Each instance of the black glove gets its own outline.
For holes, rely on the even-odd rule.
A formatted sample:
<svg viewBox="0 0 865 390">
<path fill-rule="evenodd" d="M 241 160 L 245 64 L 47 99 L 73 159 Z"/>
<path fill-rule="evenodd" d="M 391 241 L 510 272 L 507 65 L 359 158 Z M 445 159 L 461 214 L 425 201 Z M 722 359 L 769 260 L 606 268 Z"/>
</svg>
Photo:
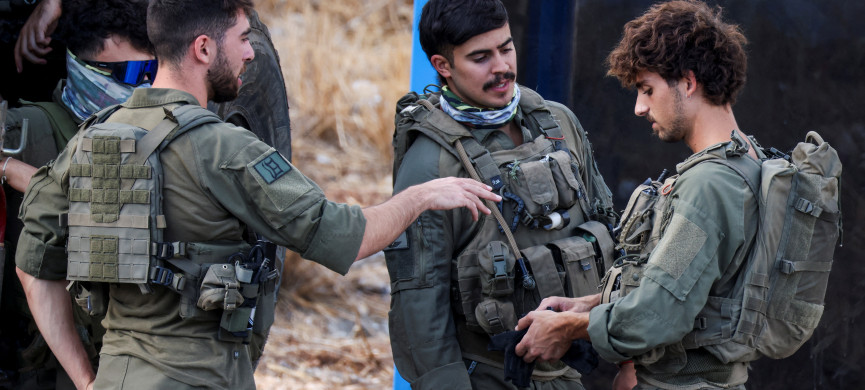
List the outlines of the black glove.
<svg viewBox="0 0 865 390">
<path fill-rule="evenodd" d="M 510 380 L 516 387 L 528 387 L 531 381 L 531 377 L 534 367 L 534 363 L 528 363 L 515 353 L 515 348 L 525 335 L 528 329 L 518 331 L 509 331 L 492 336 L 487 350 L 494 351 L 504 351 L 504 380 Z M 588 374 L 597 366 L 599 362 L 597 353 L 589 342 L 584 340 L 577 340 L 572 342 L 571 346 L 560 360 L 584 375 Z"/>
<path fill-rule="evenodd" d="M 504 380 L 510 380 L 516 387 L 527 387 L 530 385 L 532 372 L 534 367 L 534 363 L 528 363 L 515 353 L 515 346 L 522 340 L 528 329 L 517 331 L 511 331 L 505 332 L 492 336 L 488 345 L 488 350 L 493 351 L 504 351 Z"/>
</svg>

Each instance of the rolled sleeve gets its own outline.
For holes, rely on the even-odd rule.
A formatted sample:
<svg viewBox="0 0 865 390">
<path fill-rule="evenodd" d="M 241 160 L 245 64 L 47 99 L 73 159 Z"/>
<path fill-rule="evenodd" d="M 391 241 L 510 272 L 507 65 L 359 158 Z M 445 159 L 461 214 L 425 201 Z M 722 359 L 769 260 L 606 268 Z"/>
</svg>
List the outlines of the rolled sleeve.
<svg viewBox="0 0 865 390">
<path fill-rule="evenodd" d="M 603 359 L 612 362 L 619 362 L 629 359 L 629 357 L 620 353 L 613 347 L 609 328 L 611 313 L 613 304 L 605 304 L 594 307 L 590 312 L 590 320 L 588 328 L 589 337 L 594 348 Z"/>
<path fill-rule="evenodd" d="M 31 234 L 24 230 L 19 237 L 15 261 L 17 267 L 28 274 L 40 279 L 55 280 L 62 280 L 66 278 L 66 256 L 65 247 L 60 247 L 48 245 Z"/>
<path fill-rule="evenodd" d="M 301 254 L 304 258 L 315 261 L 340 274 L 346 274 L 354 261 L 360 248 L 365 228 L 366 221 L 359 206 L 353 206 L 328 202 L 323 206 L 317 231 L 311 237 L 306 251 Z"/>
<path fill-rule="evenodd" d="M 59 280 L 66 278 L 67 257 L 65 248 L 66 240 L 65 229 L 59 224 L 59 216 L 68 212 L 68 201 L 58 179 L 63 173 L 63 167 L 68 166 L 68 153 L 64 152 L 58 158 L 57 162 L 41 168 L 34 174 L 26 191 L 19 213 L 19 218 L 24 224 L 17 246 L 15 262 L 17 267 L 29 274 L 40 279 Z"/>
</svg>

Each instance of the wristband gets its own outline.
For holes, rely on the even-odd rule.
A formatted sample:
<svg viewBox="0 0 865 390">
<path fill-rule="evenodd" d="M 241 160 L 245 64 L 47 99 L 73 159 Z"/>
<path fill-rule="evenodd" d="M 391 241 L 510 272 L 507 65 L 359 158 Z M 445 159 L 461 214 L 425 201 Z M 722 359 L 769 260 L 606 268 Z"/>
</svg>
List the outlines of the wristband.
<svg viewBox="0 0 865 390">
<path fill-rule="evenodd" d="M 6 183 L 7 182 L 6 171 L 9 161 L 11 158 L 10 157 L 6 157 L 2 167 L 2 177 L 0 177 L 0 185 L 2 185 Z"/>
</svg>

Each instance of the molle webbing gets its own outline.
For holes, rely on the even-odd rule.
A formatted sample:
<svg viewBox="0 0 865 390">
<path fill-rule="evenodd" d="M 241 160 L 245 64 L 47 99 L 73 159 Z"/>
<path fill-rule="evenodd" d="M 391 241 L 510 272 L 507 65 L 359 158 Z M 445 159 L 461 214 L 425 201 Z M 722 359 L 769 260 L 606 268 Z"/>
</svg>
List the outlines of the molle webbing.
<svg viewBox="0 0 865 390">
<path fill-rule="evenodd" d="M 69 228 L 67 279 L 72 280 L 139 284 L 144 292 L 149 291 L 148 283 L 156 283 L 178 290 L 183 290 L 183 284 L 174 272 L 165 268 L 166 261 L 183 254 L 171 249 L 175 243 L 163 242 L 162 234 L 167 224 L 162 211 L 162 169 L 158 154 L 175 136 L 204 123 L 220 121 L 217 116 L 196 105 L 164 106 L 165 118 L 149 131 L 129 124 L 105 122 L 120 106 L 114 106 L 101 111 L 87 119 L 78 136 L 78 143 L 69 168 L 69 213 L 65 218 Z M 173 259 L 170 263 L 182 270 Z"/>
</svg>

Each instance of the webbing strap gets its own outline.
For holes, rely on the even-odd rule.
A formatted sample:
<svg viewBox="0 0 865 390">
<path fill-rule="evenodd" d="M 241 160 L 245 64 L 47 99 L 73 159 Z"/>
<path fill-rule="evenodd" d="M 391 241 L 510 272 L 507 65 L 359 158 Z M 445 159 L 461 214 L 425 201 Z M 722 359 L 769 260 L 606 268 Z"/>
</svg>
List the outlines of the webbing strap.
<svg viewBox="0 0 865 390">
<path fill-rule="evenodd" d="M 782 260 L 779 265 L 781 272 L 788 275 L 794 272 L 830 272 L 833 261 L 822 262 L 814 261 L 798 261 Z"/>
<path fill-rule="evenodd" d="M 538 131 L 553 142 L 555 150 L 562 150 L 566 149 L 562 145 L 565 140 L 562 130 L 557 121 L 553 117 L 551 112 L 546 109 L 538 109 L 529 113 L 527 116 L 533 120 L 537 126 Z"/>
<path fill-rule="evenodd" d="M 166 219 L 164 215 L 157 215 L 156 218 L 156 225 L 157 229 L 163 229 L 167 227 Z"/>
<path fill-rule="evenodd" d="M 770 279 L 768 275 L 755 272 L 752 272 L 749 284 L 756 286 L 767 288 L 769 287 Z"/>
<path fill-rule="evenodd" d="M 747 334 L 756 336 L 758 335 L 762 327 L 757 323 L 741 320 L 739 324 L 737 329 L 741 332 Z"/>
<path fill-rule="evenodd" d="M 142 165 L 151 154 L 155 151 L 168 135 L 173 130 L 178 127 L 178 125 L 166 107 L 166 116 L 155 128 L 151 130 L 139 140 L 137 150 L 129 158 L 126 165 L 138 166 Z M 123 189 L 129 189 L 135 182 L 130 180 L 123 183 Z"/>
<path fill-rule="evenodd" d="M 501 178 L 501 174 L 497 165 L 487 149 L 481 145 L 477 140 L 471 137 L 464 137 L 454 144 L 458 146 L 458 151 L 463 150 L 459 153 L 465 154 L 469 159 L 469 165 L 476 164 L 482 180 L 478 180 L 490 185 L 495 190 L 500 189 L 504 184 Z"/>
<path fill-rule="evenodd" d="M 105 189 L 91 189 L 69 188 L 68 201 L 77 202 L 109 203 L 116 204 L 116 203 L 129 204 L 133 203 L 140 204 L 149 204 L 150 200 L 150 192 L 146 190 L 127 190 Z"/>
<path fill-rule="evenodd" d="M 96 227 L 110 227 L 133 228 L 138 228 L 145 229 L 149 228 L 150 216 L 141 216 L 119 215 L 117 221 L 108 223 L 100 222 L 93 222 L 90 214 L 68 214 L 68 224 L 73 226 Z"/>
<path fill-rule="evenodd" d="M 106 178 L 115 179 L 119 178 L 124 179 L 149 179 L 151 176 L 150 167 L 143 165 L 119 165 L 115 164 L 105 165 L 79 164 L 71 164 L 69 171 L 70 176 L 79 177 L 83 177 Z"/>
<path fill-rule="evenodd" d="M 138 150 L 131 156 L 127 164 L 130 165 L 142 165 L 146 160 L 156 149 L 160 145 L 170 132 L 178 126 L 174 118 L 166 108 L 166 116 L 162 121 L 139 140 Z"/>
<path fill-rule="evenodd" d="M 763 299 L 752 297 L 745 297 L 743 304 L 743 308 L 749 310 L 756 311 L 762 313 L 766 313 L 767 302 Z"/>
<path fill-rule="evenodd" d="M 491 210 L 492 214 L 498 222 L 502 229 L 513 251 L 514 255 L 519 257 L 521 252 L 509 228 L 507 223 L 496 205 L 492 201 L 485 199 L 484 202 L 487 207 Z M 471 162 L 462 143 L 456 141 L 455 146 L 462 162 L 470 176 L 476 181 L 483 182 Z"/>
<path fill-rule="evenodd" d="M 829 212 L 805 198 L 800 198 L 794 203 L 793 208 L 800 212 L 831 223 L 837 223 L 840 218 L 841 214 L 840 212 Z"/>
<path fill-rule="evenodd" d="M 119 151 L 122 153 L 134 153 L 136 148 L 136 141 L 132 139 L 125 140 L 119 140 Z M 91 152 L 93 151 L 93 138 L 84 138 L 80 144 L 81 150 Z"/>
</svg>

